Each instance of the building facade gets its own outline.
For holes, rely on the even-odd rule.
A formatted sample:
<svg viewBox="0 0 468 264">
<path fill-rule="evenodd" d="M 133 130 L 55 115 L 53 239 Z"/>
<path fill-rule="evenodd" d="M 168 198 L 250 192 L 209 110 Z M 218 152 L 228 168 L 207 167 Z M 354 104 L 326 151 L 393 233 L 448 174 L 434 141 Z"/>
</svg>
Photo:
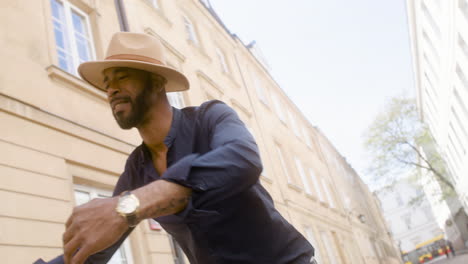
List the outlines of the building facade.
<svg viewBox="0 0 468 264">
<path fill-rule="evenodd" d="M 5 263 L 30 263 L 39 257 L 49 259 L 61 253 L 64 224 L 74 206 L 96 198 L 109 196 L 130 152 L 142 142 L 136 130 L 121 130 L 114 121 L 104 93 L 91 87 L 77 76 L 76 68 L 81 62 L 104 58 L 106 47 L 113 33 L 122 29 L 149 34 L 160 39 L 165 47 L 167 64 L 183 72 L 190 79 L 191 89 L 185 92 L 169 94 L 169 100 L 174 107 L 197 105 L 209 99 L 220 99 L 235 109 L 257 141 L 265 168 L 261 176 L 262 185 L 270 192 L 279 211 L 314 245 L 319 263 L 335 264 L 386 263 L 399 263 L 399 258 L 383 223 L 378 203 L 357 175 L 319 130 L 312 126 L 269 74 L 267 65 L 254 43 L 245 46 L 236 36 L 231 34 L 206 2 L 195 0 L 139 0 L 127 1 L 101 0 L 21 0 L 4 3 L 0 12 L 1 55 L 4 60 L 0 73 L 0 120 L 3 126 L 0 132 L 0 198 L 4 201 L 0 209 L 0 255 Z M 110 263 L 148 264 L 153 263 L 188 263 L 174 240 L 154 221 L 147 220 L 140 223 L 114 257 Z"/>
<path fill-rule="evenodd" d="M 468 212 L 468 157 L 467 153 L 468 141 L 468 0 L 451 0 L 447 1 L 435 0 L 407 0 L 407 6 L 410 34 L 417 99 L 422 119 L 427 123 L 440 151 L 447 162 L 459 197 L 464 209 Z"/>
<path fill-rule="evenodd" d="M 422 190 L 420 186 L 416 186 L 407 179 L 403 179 L 390 189 L 383 189 L 378 191 L 377 194 L 381 202 L 387 224 L 393 235 L 394 240 L 402 252 L 409 252 L 415 249 L 417 245 L 424 242 L 443 235 L 443 231 L 434 215 L 431 205 Z M 419 196 L 421 200 L 411 206 L 410 202 Z"/>
</svg>

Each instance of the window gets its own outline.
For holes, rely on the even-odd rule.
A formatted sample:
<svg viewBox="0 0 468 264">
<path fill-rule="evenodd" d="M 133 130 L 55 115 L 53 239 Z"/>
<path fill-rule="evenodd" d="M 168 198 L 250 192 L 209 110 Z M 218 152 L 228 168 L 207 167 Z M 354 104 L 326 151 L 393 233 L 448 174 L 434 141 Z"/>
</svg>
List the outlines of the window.
<svg viewBox="0 0 468 264">
<path fill-rule="evenodd" d="M 324 179 L 322 179 L 322 183 L 326 196 L 331 208 L 335 208 L 335 206 L 333 198 L 330 192 L 329 187 L 327 183 Z"/>
<path fill-rule="evenodd" d="M 426 206 L 422 208 L 422 210 L 426 219 L 428 220 L 426 221 L 431 221 L 429 220 L 433 219 L 432 212 L 432 210 L 430 206 Z"/>
<path fill-rule="evenodd" d="M 319 247 L 316 239 L 315 238 L 313 231 L 311 227 L 306 227 L 305 230 L 306 238 L 309 242 L 314 248 L 314 256 L 317 262 L 318 263 L 322 263 L 320 251 L 319 253 Z"/>
<path fill-rule="evenodd" d="M 408 230 L 411 229 L 411 215 L 412 214 L 408 213 L 404 215 L 401 216 L 403 217 L 401 217 Z"/>
<path fill-rule="evenodd" d="M 180 109 L 185 107 L 185 104 L 182 92 L 169 92 L 171 93 L 167 93 L 167 97 L 170 104 L 172 106 L 176 108 Z"/>
<path fill-rule="evenodd" d="M 467 90 L 468 92 L 468 80 L 466 76 L 458 63 L 457 64 L 456 69 L 456 73 L 458 78 L 463 86 L 466 92 Z"/>
<path fill-rule="evenodd" d="M 468 46 L 463 37 L 461 36 L 463 35 L 458 34 L 458 44 L 460 49 L 463 53 L 466 59 L 468 59 Z"/>
<path fill-rule="evenodd" d="M 309 183 L 305 174 L 301 161 L 296 157 L 295 159 L 296 167 L 303 183 L 305 190 L 307 194 L 312 194 L 311 187 L 310 189 Z"/>
<path fill-rule="evenodd" d="M 225 73 L 229 73 L 229 70 L 224 53 L 218 48 L 216 48 L 216 53 L 218 57 L 221 67 L 222 71 Z"/>
<path fill-rule="evenodd" d="M 430 12 L 423 1 L 421 3 L 421 7 L 424 14 L 429 24 L 433 30 L 436 34 L 438 38 L 439 40 L 441 36 L 441 32 L 440 29 L 431 13 Z"/>
<path fill-rule="evenodd" d="M 369 256 L 373 257 L 377 256 L 376 255 L 374 248 L 374 241 L 372 241 L 370 237 L 366 237 L 365 242 L 368 249 Z"/>
<path fill-rule="evenodd" d="M 462 124 L 464 124 L 464 123 L 460 117 L 457 112 L 458 112 L 452 105 L 451 110 L 453 117 L 455 117 L 456 122 L 461 130 L 465 138 L 468 138 L 468 133 L 466 129 L 464 128 Z"/>
<path fill-rule="evenodd" d="M 433 43 L 427 34 L 425 30 L 423 30 L 423 37 L 425 42 L 428 46 L 431 54 L 432 54 L 438 64 L 440 61 L 440 57 Z"/>
<path fill-rule="evenodd" d="M 280 160 L 280 164 L 282 168 L 283 172 L 286 176 L 288 184 L 289 183 L 293 183 L 292 180 L 292 179 L 288 171 L 284 157 L 281 149 L 280 146 L 276 145 L 277 153 Z"/>
<path fill-rule="evenodd" d="M 403 201 L 400 193 L 396 193 L 396 197 L 397 205 L 398 207 L 403 206 Z"/>
<path fill-rule="evenodd" d="M 158 0 L 147 0 L 153 7 L 159 9 L 159 5 Z"/>
<path fill-rule="evenodd" d="M 461 108 L 462 115 L 466 121 L 467 119 L 468 121 L 468 111 L 467 106 L 466 106 L 464 101 L 459 93 L 457 88 L 454 88 L 453 90 L 453 94 L 456 100 L 456 104 L 454 105 L 457 105 L 460 110 Z"/>
<path fill-rule="evenodd" d="M 173 251 L 173 255 L 174 263 L 177 264 L 184 264 L 189 263 L 185 254 L 184 253 L 182 249 L 175 239 L 171 236 L 169 236 L 169 238 Z"/>
<path fill-rule="evenodd" d="M 338 258 L 331 246 L 332 244 L 330 239 L 328 235 L 325 231 L 321 231 L 320 234 L 322 241 L 327 253 L 329 259 L 329 263 L 334 264 L 338 264 Z"/>
<path fill-rule="evenodd" d="M 325 202 L 325 200 L 320 188 L 318 181 L 314 172 L 312 169 L 309 169 L 310 178 L 311 178 L 317 192 L 319 199 L 321 202 Z"/>
<path fill-rule="evenodd" d="M 195 45 L 198 46 L 199 44 L 195 29 L 194 25 L 193 24 L 190 20 L 190 19 L 185 16 L 182 18 L 184 19 L 184 23 L 187 35 L 187 39 Z"/>
<path fill-rule="evenodd" d="M 208 0 L 201 0 L 201 1 L 206 7 L 210 7 L 212 5 L 210 5 Z"/>
<path fill-rule="evenodd" d="M 302 127 L 302 133 L 305 140 L 305 142 L 308 147 L 312 147 L 310 136 L 308 132 L 306 127 L 302 126 L 301 129 Z"/>
<path fill-rule="evenodd" d="M 262 103 L 263 103 L 266 105 L 268 105 L 268 102 L 264 88 L 261 82 L 258 78 L 259 77 L 253 76 L 254 84 L 257 94 Z"/>
<path fill-rule="evenodd" d="M 284 112 L 281 106 L 280 100 L 279 99 L 276 93 L 272 93 L 272 96 L 275 110 L 280 120 L 284 123 L 286 123 L 286 117 Z"/>
<path fill-rule="evenodd" d="M 86 186 L 78 185 L 74 185 L 74 193 L 75 201 L 76 205 L 80 205 L 86 203 L 95 198 L 106 198 L 112 196 L 111 192 Z M 121 246 L 114 254 L 108 263 L 111 264 L 131 264 L 133 263 L 132 259 L 132 255 L 130 250 L 130 246 L 127 238 Z"/>
<path fill-rule="evenodd" d="M 468 21 L 468 1 L 466 0 L 458 0 L 458 3 L 459 7 L 463 14 L 466 20 L 467 19 Z"/>
<path fill-rule="evenodd" d="M 289 119 L 294 132 L 296 136 L 300 137 L 300 131 L 295 118 L 294 113 L 293 115 L 292 111 L 288 111 Z"/>
<path fill-rule="evenodd" d="M 93 43 L 90 31 L 88 15 L 65 0 L 51 0 L 52 17 L 59 67 L 64 70 L 77 76 L 77 68 L 80 63 L 94 59 Z"/>
</svg>

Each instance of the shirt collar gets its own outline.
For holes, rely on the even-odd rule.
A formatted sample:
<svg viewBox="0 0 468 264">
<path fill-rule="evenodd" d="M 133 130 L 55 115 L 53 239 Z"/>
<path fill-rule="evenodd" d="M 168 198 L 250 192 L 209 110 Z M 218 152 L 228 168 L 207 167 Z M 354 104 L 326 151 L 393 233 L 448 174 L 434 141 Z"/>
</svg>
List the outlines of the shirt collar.
<svg viewBox="0 0 468 264">
<path fill-rule="evenodd" d="M 179 126 L 180 121 L 181 117 L 181 111 L 178 109 L 173 107 L 172 110 L 173 113 L 171 126 L 168 134 L 167 135 L 164 140 L 164 144 L 170 149 L 176 137 Z"/>
<path fill-rule="evenodd" d="M 176 108 L 172 107 L 172 111 L 173 113 L 171 125 L 170 129 L 163 142 L 167 147 L 169 149 L 171 148 L 176 137 L 178 128 L 181 121 L 181 118 L 182 114 L 180 110 Z M 144 159 L 140 162 L 144 163 L 147 159 L 151 159 L 151 155 L 148 148 L 143 141 L 141 145 L 142 149 L 141 149 Z"/>
</svg>

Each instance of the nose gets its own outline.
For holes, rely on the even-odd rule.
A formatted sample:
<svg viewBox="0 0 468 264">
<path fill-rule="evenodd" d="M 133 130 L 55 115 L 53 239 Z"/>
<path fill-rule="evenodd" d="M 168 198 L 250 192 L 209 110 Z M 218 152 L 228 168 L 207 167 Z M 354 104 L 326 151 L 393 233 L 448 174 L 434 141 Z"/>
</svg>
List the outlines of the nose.
<svg viewBox="0 0 468 264">
<path fill-rule="evenodd" d="M 120 90 L 120 89 L 116 83 L 112 81 L 111 82 L 110 80 L 109 85 L 106 91 L 107 93 L 108 98 L 112 98 L 111 97 L 116 95 Z"/>
</svg>

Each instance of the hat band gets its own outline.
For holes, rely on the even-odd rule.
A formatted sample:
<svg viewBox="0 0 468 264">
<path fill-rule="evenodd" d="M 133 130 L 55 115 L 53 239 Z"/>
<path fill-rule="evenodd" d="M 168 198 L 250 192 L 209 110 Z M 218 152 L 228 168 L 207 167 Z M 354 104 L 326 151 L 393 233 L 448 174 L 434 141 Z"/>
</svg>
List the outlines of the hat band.
<svg viewBox="0 0 468 264">
<path fill-rule="evenodd" d="M 115 55 L 109 56 L 104 60 L 132 60 L 145 62 L 162 65 L 165 66 L 165 64 L 160 61 L 156 59 L 144 56 L 131 54 L 119 54 Z"/>
</svg>

